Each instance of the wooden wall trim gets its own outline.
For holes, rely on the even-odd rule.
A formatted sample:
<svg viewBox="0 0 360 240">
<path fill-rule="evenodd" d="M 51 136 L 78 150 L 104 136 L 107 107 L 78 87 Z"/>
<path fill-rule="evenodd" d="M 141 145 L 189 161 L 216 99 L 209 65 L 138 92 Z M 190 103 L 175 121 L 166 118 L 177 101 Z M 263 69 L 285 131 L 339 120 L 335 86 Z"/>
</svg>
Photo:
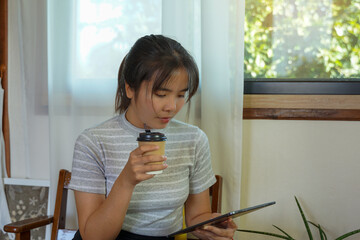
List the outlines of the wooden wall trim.
<svg viewBox="0 0 360 240">
<path fill-rule="evenodd" d="M 351 110 L 343 109 L 345 110 L 337 109 L 293 109 L 275 108 L 269 109 L 271 108 L 245 108 L 243 112 L 243 119 L 262 119 L 285 120 L 326 120 L 349 121 L 360 121 L 360 110 L 356 109 Z"/>
<path fill-rule="evenodd" d="M 360 121 L 360 95 L 269 95 L 265 94 L 261 95 L 253 94 L 246 94 L 244 97 L 244 104 L 243 119 L 269 119 L 304 120 L 330 120 L 353 121 Z"/>
<path fill-rule="evenodd" d="M 244 96 L 244 108 L 282 108 L 305 109 L 360 109 L 360 95 L 268 95 L 250 94 Z"/>
<path fill-rule="evenodd" d="M 2 128 L 4 137 L 5 147 L 5 152 L 6 170 L 8 177 L 11 177 L 10 154 L 10 132 L 9 127 L 8 104 L 8 70 L 7 72 L 8 66 L 8 0 L 0 0 L 0 30 L 1 28 L 0 35 L 0 59 L 1 81 L 2 87 L 4 90 L 3 108 L 2 121 Z"/>
</svg>

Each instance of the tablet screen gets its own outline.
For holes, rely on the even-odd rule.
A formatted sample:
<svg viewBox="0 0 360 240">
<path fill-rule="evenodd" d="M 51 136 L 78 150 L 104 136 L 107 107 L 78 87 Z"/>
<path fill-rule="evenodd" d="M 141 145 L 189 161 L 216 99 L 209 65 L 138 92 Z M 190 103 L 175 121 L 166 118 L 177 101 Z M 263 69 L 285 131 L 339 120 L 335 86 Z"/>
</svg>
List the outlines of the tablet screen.
<svg viewBox="0 0 360 240">
<path fill-rule="evenodd" d="M 172 237 L 176 235 L 191 232 L 199 228 L 201 228 L 207 225 L 215 225 L 220 223 L 226 221 L 229 217 L 234 218 L 238 217 L 265 207 L 275 204 L 275 202 L 269 202 L 267 203 L 266 203 L 247 208 L 229 212 L 220 216 L 214 218 L 194 225 L 178 231 L 168 235 L 168 237 Z"/>
</svg>

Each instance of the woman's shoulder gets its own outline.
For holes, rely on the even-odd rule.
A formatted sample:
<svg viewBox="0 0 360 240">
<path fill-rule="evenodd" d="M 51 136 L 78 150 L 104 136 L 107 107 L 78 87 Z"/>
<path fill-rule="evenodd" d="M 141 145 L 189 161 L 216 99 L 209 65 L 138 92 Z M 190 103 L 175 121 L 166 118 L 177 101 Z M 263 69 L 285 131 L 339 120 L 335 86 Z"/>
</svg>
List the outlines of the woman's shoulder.
<svg viewBox="0 0 360 240">
<path fill-rule="evenodd" d="M 170 131 L 179 130 L 187 130 L 195 132 L 200 131 L 202 130 L 197 126 L 186 123 L 176 119 L 173 119 L 170 123 L 168 128 Z"/>
<path fill-rule="evenodd" d="M 93 137 L 91 136 L 102 135 L 107 133 L 111 133 L 115 130 L 119 130 L 120 128 L 118 122 L 118 117 L 120 116 L 115 116 L 109 119 L 92 126 L 83 130 L 79 136 L 79 137 L 84 136 Z"/>
<path fill-rule="evenodd" d="M 201 138 L 207 138 L 206 135 L 202 129 L 201 129 L 197 126 L 187 123 L 174 119 L 173 119 L 170 124 L 167 131 L 169 132 L 167 133 L 189 134 L 193 136 L 194 140 L 196 140 L 200 137 Z"/>
</svg>

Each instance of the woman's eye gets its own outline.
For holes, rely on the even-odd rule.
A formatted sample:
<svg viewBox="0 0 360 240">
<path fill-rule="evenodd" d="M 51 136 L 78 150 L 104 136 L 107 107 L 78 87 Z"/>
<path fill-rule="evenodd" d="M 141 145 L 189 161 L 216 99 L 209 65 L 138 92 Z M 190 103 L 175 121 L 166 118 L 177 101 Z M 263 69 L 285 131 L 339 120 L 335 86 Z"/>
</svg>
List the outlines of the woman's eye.
<svg viewBox="0 0 360 240">
<path fill-rule="evenodd" d="M 180 95 L 177 97 L 184 98 L 185 98 L 185 95 Z"/>
<path fill-rule="evenodd" d="M 165 97 L 167 95 L 159 93 L 155 93 L 156 96 L 159 97 Z"/>
</svg>

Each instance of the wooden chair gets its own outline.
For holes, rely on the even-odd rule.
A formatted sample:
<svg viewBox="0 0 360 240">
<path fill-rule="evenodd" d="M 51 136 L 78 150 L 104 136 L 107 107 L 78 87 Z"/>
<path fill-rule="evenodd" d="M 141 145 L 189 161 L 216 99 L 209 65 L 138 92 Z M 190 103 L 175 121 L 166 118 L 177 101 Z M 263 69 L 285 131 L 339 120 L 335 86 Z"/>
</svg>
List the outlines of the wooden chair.
<svg viewBox="0 0 360 240">
<path fill-rule="evenodd" d="M 43 216 L 24 220 L 12 223 L 4 226 L 4 231 L 11 233 L 15 233 L 16 237 L 16 240 L 30 240 L 30 230 L 52 223 L 51 240 L 57 240 L 59 231 L 66 231 L 65 226 L 67 201 L 68 185 L 70 181 L 71 177 L 71 172 L 63 169 L 59 171 L 59 178 L 58 182 L 54 214 L 53 216 Z M 213 212 L 221 212 L 222 181 L 222 176 L 216 175 L 217 182 L 210 188 L 211 200 L 212 198 L 211 206 Z"/>
<path fill-rule="evenodd" d="M 209 188 L 211 199 L 211 206 L 212 212 L 222 213 L 221 212 L 221 207 L 222 201 L 221 203 L 222 195 L 222 182 L 223 180 L 221 176 L 219 175 L 215 175 L 216 179 L 216 183 L 212 186 Z"/>
</svg>

